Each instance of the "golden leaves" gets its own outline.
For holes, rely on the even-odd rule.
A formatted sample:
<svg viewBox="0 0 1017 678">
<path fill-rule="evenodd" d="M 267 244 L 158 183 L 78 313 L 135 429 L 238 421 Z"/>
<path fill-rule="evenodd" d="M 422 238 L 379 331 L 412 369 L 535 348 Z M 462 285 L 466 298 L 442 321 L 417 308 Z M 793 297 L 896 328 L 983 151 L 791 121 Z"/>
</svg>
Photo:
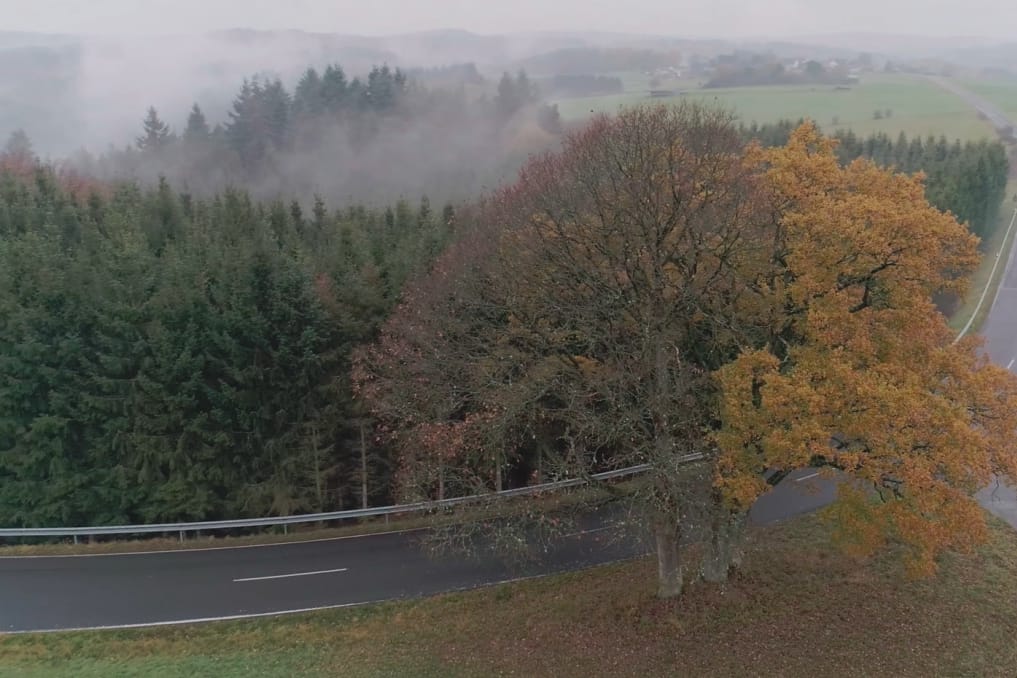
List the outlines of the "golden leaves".
<svg viewBox="0 0 1017 678">
<path fill-rule="evenodd" d="M 936 555 L 948 548 L 969 548 L 984 535 L 984 518 L 969 493 L 988 482 L 992 473 L 1017 473 L 1017 379 L 977 357 L 977 342 L 952 343 L 951 332 L 931 301 L 933 293 L 962 290 L 978 260 L 977 239 L 951 216 L 940 212 L 926 202 L 921 178 L 894 174 L 861 159 L 842 169 L 833 155 L 834 145 L 808 124 L 795 131 L 786 147 L 766 150 L 753 146 L 745 156 L 765 176 L 771 203 L 779 221 L 776 266 L 768 278 L 784 283 L 760 289 L 776 312 L 770 326 L 782 330 L 762 348 L 747 350 L 720 371 L 722 428 L 713 438 L 721 451 L 716 483 L 731 501 L 747 507 L 754 498 L 750 478 L 762 466 L 789 469 L 820 461 L 838 466 L 869 488 L 847 485 L 833 514 L 851 550 L 865 554 L 880 546 L 888 535 L 907 545 L 911 570 L 919 574 L 933 571 Z"/>
</svg>

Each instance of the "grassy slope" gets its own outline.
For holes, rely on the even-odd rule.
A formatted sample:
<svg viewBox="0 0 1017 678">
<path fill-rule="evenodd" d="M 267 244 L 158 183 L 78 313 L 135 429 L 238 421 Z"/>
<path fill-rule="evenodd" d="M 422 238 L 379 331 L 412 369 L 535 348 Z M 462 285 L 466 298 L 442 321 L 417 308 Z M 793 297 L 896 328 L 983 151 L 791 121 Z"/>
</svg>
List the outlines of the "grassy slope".
<svg viewBox="0 0 1017 678">
<path fill-rule="evenodd" d="M 566 575 L 431 599 L 281 618 L 167 629 L 0 637 L 0 674 L 7 676 L 369 676 L 592 676 L 661 675 L 690 676 L 920 676 L 945 675 L 1013 676 L 1017 661 L 1017 534 L 995 522 L 991 542 L 975 555 L 947 557 L 937 580 L 902 581 L 896 560 L 886 556 L 864 564 L 837 554 L 818 518 L 810 517 L 753 533 L 746 570 L 727 586 L 694 585 L 677 607 L 653 599 L 653 562 L 642 560 Z"/>
<path fill-rule="evenodd" d="M 685 97 L 719 104 L 731 108 L 746 122 L 771 122 L 784 118 L 810 117 L 827 130 L 850 128 L 863 135 L 875 132 L 884 132 L 896 136 L 902 130 L 912 135 L 944 134 L 949 138 L 973 139 L 994 137 L 991 128 L 961 99 L 925 80 L 909 76 L 875 74 L 866 77 L 861 84 L 841 92 L 830 86 L 753 87 L 709 90 L 696 88 L 694 83 L 685 83 L 689 88 Z M 564 119 L 577 119 L 589 116 L 593 112 L 615 112 L 621 106 L 674 99 L 649 99 L 640 87 L 624 94 L 611 96 L 565 99 L 557 103 Z M 889 119 L 873 120 L 873 111 L 889 109 L 894 113 Z"/>
</svg>

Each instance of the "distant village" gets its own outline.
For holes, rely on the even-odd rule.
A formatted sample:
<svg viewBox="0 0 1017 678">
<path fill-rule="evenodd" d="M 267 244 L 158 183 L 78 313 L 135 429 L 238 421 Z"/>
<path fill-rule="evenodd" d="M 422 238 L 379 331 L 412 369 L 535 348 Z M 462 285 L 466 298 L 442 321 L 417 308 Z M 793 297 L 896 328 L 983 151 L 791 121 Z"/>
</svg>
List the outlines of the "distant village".
<svg viewBox="0 0 1017 678">
<path fill-rule="evenodd" d="M 697 81 L 701 87 L 728 87 L 782 84 L 827 84 L 837 86 L 849 86 L 858 82 L 864 73 L 879 70 L 896 70 L 895 66 L 888 62 L 877 64 L 868 54 L 850 58 L 836 58 L 818 59 L 806 55 L 779 58 L 771 54 L 738 51 L 706 58 L 692 54 L 677 64 L 645 69 L 642 73 L 649 77 L 650 96 L 658 97 L 673 96 L 678 92 L 677 86 L 686 86 L 691 81 Z"/>
<path fill-rule="evenodd" d="M 894 72 L 933 75 L 952 75 L 955 68 L 949 64 L 933 60 L 898 62 L 875 58 L 864 52 L 852 57 L 824 58 L 807 55 L 777 57 L 773 54 L 748 51 L 736 51 L 707 57 L 695 54 L 679 57 L 678 63 L 643 69 L 640 73 L 649 77 L 650 97 L 673 96 L 694 82 L 700 87 L 709 88 L 770 85 L 819 84 L 848 87 L 857 83 L 865 73 L 879 72 L 890 73 Z"/>
</svg>

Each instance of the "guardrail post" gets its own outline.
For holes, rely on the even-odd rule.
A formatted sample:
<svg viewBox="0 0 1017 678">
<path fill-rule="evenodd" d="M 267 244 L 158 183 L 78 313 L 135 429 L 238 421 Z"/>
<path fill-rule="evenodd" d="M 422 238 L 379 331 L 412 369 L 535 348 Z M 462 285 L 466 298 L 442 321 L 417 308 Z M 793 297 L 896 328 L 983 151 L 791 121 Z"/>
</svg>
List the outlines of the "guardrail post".
<svg viewBox="0 0 1017 678">
<path fill-rule="evenodd" d="M 288 535 L 288 524 L 284 523 L 283 525 L 283 529 L 284 535 Z"/>
<path fill-rule="evenodd" d="M 181 543 L 184 542 L 185 538 L 185 534 L 184 530 L 180 530 L 179 533 L 179 540 Z"/>
<path fill-rule="evenodd" d="M 77 535 L 73 535 L 73 543 L 78 546 L 79 540 Z"/>
</svg>

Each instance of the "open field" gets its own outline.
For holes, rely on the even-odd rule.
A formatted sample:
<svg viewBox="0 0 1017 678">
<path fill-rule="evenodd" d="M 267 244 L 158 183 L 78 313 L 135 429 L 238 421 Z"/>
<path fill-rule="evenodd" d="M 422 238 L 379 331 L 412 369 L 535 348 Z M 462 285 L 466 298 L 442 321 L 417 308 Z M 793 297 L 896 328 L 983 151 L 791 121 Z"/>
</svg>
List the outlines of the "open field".
<svg viewBox="0 0 1017 678">
<path fill-rule="evenodd" d="M 263 620 L 156 629 L 0 637 L 0 674 L 12 677 L 85 676 L 415 676 L 623 676 L 630 675 L 721 676 L 931 676 L 936 675 L 1013 676 L 1017 662 L 1017 534 L 993 521 L 991 542 L 974 555 L 946 557 L 937 580 L 904 581 L 898 561 L 888 555 L 863 563 L 838 554 L 820 518 L 812 516 L 752 532 L 746 569 L 726 586 L 693 585 L 679 605 L 659 602 L 653 598 L 654 562 L 639 560 L 566 575 L 429 599 Z"/>
<path fill-rule="evenodd" d="M 716 103 L 734 110 L 743 121 L 763 123 L 785 119 L 812 118 L 826 131 L 849 128 L 862 135 L 883 131 L 894 136 L 903 131 L 910 135 L 945 135 L 949 138 L 974 139 L 995 137 L 993 130 L 961 99 L 921 78 L 902 75 L 871 74 L 848 90 L 838 90 L 831 86 L 784 86 L 719 89 L 700 89 L 691 81 L 681 97 L 650 99 L 635 77 L 625 82 L 634 84 L 632 91 L 619 95 L 558 100 L 559 111 L 566 120 L 584 118 L 595 112 L 615 112 L 620 107 L 650 102 L 667 102 L 683 98 Z M 888 110 L 893 111 L 889 118 L 874 120 L 873 113 Z"/>
</svg>

